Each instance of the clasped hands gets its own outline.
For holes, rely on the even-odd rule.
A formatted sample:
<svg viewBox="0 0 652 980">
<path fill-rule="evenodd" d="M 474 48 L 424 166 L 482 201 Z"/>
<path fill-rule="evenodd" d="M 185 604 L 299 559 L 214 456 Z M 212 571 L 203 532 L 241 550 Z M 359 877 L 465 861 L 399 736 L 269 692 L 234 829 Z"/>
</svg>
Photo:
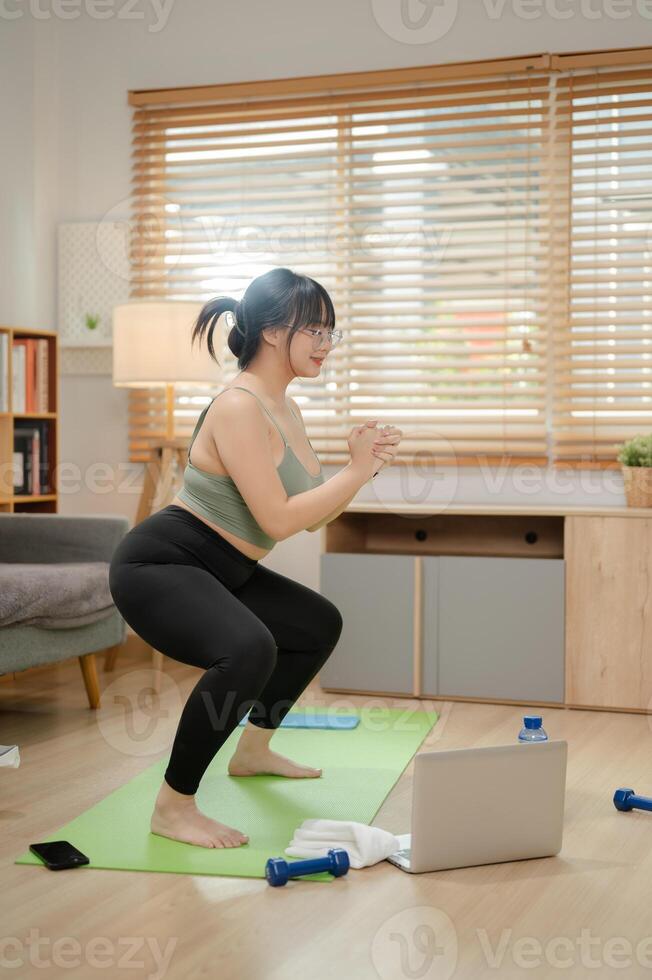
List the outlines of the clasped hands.
<svg viewBox="0 0 652 980">
<path fill-rule="evenodd" d="M 372 454 L 381 459 L 382 463 L 379 469 L 386 463 L 390 465 L 397 452 L 403 433 L 401 429 L 395 426 L 389 425 L 378 426 L 378 434 L 372 446 Z M 372 419 L 366 421 L 365 425 L 372 428 L 377 425 L 378 419 Z M 364 425 L 360 427 L 360 432 L 364 427 Z"/>
</svg>

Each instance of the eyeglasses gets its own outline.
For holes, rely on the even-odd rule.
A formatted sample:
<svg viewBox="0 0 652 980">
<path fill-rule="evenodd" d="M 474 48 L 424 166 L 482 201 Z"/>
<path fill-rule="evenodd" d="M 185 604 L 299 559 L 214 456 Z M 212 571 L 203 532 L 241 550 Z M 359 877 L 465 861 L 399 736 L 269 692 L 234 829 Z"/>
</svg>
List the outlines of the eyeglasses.
<svg viewBox="0 0 652 980">
<path fill-rule="evenodd" d="M 343 334 L 341 330 L 326 330 L 310 327 L 298 327 L 299 331 L 313 337 L 313 349 L 317 349 L 321 347 L 323 341 L 325 337 L 333 348 L 342 340 Z"/>
</svg>

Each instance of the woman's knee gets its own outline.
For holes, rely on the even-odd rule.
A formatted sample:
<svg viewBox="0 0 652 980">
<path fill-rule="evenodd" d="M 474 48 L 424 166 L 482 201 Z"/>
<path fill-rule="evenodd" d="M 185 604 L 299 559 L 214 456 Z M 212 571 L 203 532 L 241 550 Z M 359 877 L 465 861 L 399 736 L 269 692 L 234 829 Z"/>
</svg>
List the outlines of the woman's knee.
<svg viewBox="0 0 652 980">
<path fill-rule="evenodd" d="M 209 666 L 228 671 L 237 671 L 246 676 L 250 676 L 255 683 L 259 683 L 261 676 L 270 676 L 276 664 L 278 650 L 274 636 L 268 628 L 261 622 L 256 627 L 239 629 L 236 637 L 221 650 L 219 654 Z"/>
<path fill-rule="evenodd" d="M 318 607 L 316 611 L 315 621 L 318 630 L 320 643 L 322 647 L 331 649 L 335 647 L 340 637 L 343 626 L 343 619 L 340 611 L 336 605 L 324 596 L 320 594 Z"/>
</svg>

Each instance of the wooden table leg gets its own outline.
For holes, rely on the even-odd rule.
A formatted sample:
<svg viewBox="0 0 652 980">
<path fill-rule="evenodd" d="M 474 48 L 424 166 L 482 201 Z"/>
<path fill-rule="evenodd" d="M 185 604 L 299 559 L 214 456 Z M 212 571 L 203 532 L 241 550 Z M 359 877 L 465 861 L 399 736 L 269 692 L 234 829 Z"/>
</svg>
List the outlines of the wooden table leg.
<svg viewBox="0 0 652 980">
<path fill-rule="evenodd" d="M 156 494 L 156 489 L 160 480 L 161 464 L 158 450 L 153 448 L 151 458 L 147 460 L 145 467 L 143 484 L 137 513 L 135 521 L 135 526 L 143 520 L 152 513 L 152 504 Z"/>
</svg>

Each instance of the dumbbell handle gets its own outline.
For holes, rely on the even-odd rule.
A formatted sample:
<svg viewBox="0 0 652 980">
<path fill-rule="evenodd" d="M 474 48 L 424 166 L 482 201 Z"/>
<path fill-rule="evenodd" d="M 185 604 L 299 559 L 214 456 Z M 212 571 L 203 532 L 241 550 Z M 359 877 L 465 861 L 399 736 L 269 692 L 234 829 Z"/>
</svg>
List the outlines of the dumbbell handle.
<svg viewBox="0 0 652 980">
<path fill-rule="evenodd" d="M 635 808 L 648 811 L 652 811 L 652 798 L 632 794 L 628 798 L 628 805 Z"/>
<path fill-rule="evenodd" d="M 332 862 L 330 857 L 322 857 L 318 858 L 288 862 L 288 877 L 300 876 L 325 871 L 330 871 L 332 866 Z"/>
</svg>

